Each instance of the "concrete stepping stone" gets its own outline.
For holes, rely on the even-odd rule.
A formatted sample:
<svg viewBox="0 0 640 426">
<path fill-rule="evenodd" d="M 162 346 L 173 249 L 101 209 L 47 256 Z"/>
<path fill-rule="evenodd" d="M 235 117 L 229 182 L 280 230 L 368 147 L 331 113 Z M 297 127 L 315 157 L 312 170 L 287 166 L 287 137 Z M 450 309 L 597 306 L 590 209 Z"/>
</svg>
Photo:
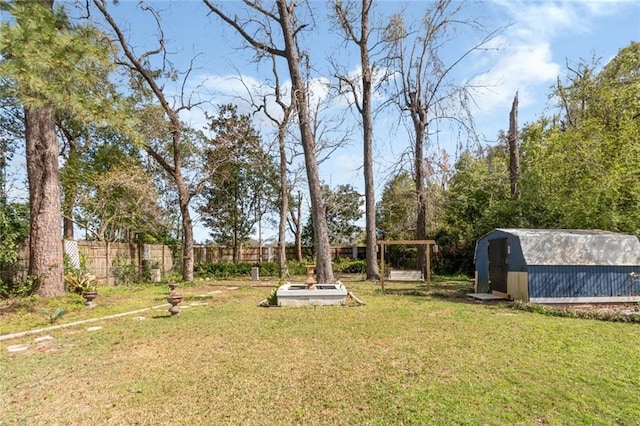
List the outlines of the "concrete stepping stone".
<svg viewBox="0 0 640 426">
<path fill-rule="evenodd" d="M 10 352 L 20 352 L 29 349 L 29 347 L 28 345 L 20 344 L 18 345 L 12 345 L 7 347 L 7 350 Z"/>
</svg>

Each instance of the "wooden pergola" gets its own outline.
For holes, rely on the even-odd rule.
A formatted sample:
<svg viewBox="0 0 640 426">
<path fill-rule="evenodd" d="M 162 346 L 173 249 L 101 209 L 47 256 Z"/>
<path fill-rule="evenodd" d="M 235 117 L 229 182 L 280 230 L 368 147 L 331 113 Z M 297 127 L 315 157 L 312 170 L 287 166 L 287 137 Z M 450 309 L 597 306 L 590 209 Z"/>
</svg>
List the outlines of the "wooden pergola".
<svg viewBox="0 0 640 426">
<path fill-rule="evenodd" d="M 430 283 L 431 277 L 431 273 L 430 269 L 431 265 L 431 252 L 430 247 L 436 245 L 435 240 L 378 240 L 377 243 L 380 247 L 381 255 L 381 270 L 380 277 L 382 289 L 384 289 L 385 269 L 384 253 L 386 245 L 409 245 L 426 246 L 426 275 L 423 279 L 428 283 Z"/>
</svg>

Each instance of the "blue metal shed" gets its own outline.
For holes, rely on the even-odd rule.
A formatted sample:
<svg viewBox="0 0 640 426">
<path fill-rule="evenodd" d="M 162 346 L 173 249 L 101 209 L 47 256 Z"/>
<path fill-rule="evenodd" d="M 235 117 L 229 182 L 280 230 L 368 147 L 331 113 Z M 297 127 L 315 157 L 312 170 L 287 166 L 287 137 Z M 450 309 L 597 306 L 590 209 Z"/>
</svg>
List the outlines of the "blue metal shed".
<svg viewBox="0 0 640 426">
<path fill-rule="evenodd" d="M 640 302 L 640 242 L 636 236 L 596 230 L 495 229 L 478 240 L 476 244 L 475 259 L 476 268 L 475 289 L 476 293 L 490 293 L 504 297 L 536 303 L 589 303 Z"/>
</svg>

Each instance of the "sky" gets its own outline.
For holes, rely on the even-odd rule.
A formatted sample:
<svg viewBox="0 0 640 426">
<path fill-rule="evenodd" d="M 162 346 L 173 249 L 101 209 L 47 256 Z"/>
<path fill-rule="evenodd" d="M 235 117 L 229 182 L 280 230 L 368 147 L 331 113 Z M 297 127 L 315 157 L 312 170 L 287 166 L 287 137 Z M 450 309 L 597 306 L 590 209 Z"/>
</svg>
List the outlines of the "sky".
<svg viewBox="0 0 640 426">
<path fill-rule="evenodd" d="M 640 41 L 640 2 L 633 0 L 599 0 L 567 1 L 537 0 L 490 0 L 483 3 L 470 1 L 463 14 L 482 20 L 487 32 L 500 30 L 487 49 L 473 54 L 457 66 L 452 76 L 460 84 L 467 82 L 483 88 L 474 91 L 472 113 L 476 129 L 483 144 L 495 144 L 499 130 L 507 130 L 510 107 L 515 93 L 519 92 L 519 125 L 532 122 L 542 115 L 554 113 L 554 101 L 549 99 L 550 88 L 567 74 L 567 64 L 599 57 L 603 66 L 631 41 Z M 241 111 L 252 111 L 247 102 L 247 87 L 256 94 L 264 91 L 263 84 L 273 81 L 269 66 L 256 64 L 236 33 L 217 18 L 199 1 L 146 1 L 157 11 L 167 43 L 168 59 L 180 70 L 193 69 L 185 85 L 186 92 L 203 103 L 200 108 L 181 117 L 196 127 L 204 126 L 204 110 L 214 112 L 216 104 L 235 102 Z M 326 123 L 345 116 L 350 126 L 344 125 L 330 137 L 344 137 L 347 126 L 352 129 L 348 136 L 352 142 L 334 153 L 320 165 L 321 179 L 331 186 L 348 183 L 363 192 L 361 133 L 353 115 L 347 113 L 347 100 L 329 100 L 325 84 L 331 81 L 330 57 L 351 73 L 358 73 L 359 59 L 355 46 L 342 44 L 328 20 L 326 2 L 312 1 L 313 22 L 306 13 L 301 17 L 311 23 L 301 41 L 302 49 L 308 51 L 313 70 L 313 99 L 327 102 Z M 389 107 L 376 116 L 374 143 L 377 199 L 397 160 L 411 143 L 405 127 L 400 124 L 398 108 Z M 150 14 L 143 11 L 138 1 L 120 0 L 116 5 L 109 1 L 109 8 L 139 54 L 156 46 L 158 30 Z M 433 2 L 425 0 L 408 1 L 379 1 L 375 5 L 373 24 L 392 13 L 403 11 L 404 21 L 419 19 Z M 460 140 L 458 132 L 443 128 L 442 133 L 427 144 L 431 151 L 447 150 L 453 162 L 467 142 Z M 453 35 L 442 52 L 446 62 L 458 58 L 465 47 L 477 40 L 478 34 L 461 31 Z M 221 1 L 220 7 L 234 15 L 245 16 L 240 1 Z M 255 116 L 256 124 L 264 139 L 272 138 L 272 129 L 264 117 Z M 208 232 L 196 221 L 195 232 L 197 242 L 205 242 Z M 178 93 L 181 80 L 165 88 Z M 274 237 L 277 232 L 266 227 L 264 238 Z M 281 79 L 287 88 L 288 82 L 283 72 Z"/>
</svg>

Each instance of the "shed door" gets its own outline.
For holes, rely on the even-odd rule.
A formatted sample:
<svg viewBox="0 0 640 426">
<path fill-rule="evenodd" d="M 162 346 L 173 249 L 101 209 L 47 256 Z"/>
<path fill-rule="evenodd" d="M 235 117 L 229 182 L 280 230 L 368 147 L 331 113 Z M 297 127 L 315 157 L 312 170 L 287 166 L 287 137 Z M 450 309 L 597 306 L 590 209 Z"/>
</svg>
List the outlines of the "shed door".
<svg viewBox="0 0 640 426">
<path fill-rule="evenodd" d="M 490 291 L 493 290 L 498 291 L 503 293 L 507 293 L 507 254 L 508 250 L 507 239 L 503 239 L 488 240 L 489 279 L 490 283 Z"/>
</svg>

